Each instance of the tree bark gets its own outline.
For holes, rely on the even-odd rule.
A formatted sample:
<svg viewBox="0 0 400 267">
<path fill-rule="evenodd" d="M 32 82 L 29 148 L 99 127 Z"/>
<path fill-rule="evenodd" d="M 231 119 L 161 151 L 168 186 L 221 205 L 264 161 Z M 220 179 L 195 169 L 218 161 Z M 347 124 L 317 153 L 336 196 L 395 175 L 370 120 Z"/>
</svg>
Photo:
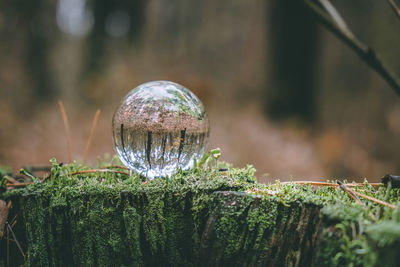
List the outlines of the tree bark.
<svg viewBox="0 0 400 267">
<path fill-rule="evenodd" d="M 9 211 L 10 205 L 11 207 L 11 202 L 8 203 L 8 205 L 5 201 L 1 200 L 0 201 L 0 241 L 4 235 L 5 231 L 4 232 L 6 222 L 7 222 Z"/>
<path fill-rule="evenodd" d="M 234 183 L 229 177 L 218 180 L 199 180 L 184 184 L 161 182 L 140 183 L 126 187 L 109 186 L 100 184 L 86 187 L 74 186 L 67 187 L 41 183 L 23 190 L 14 190 L 2 199 L 12 200 L 13 206 L 10 215 L 18 214 L 18 222 L 13 229 L 26 256 L 22 255 L 14 244 L 10 242 L 10 260 L 12 266 L 25 264 L 29 266 L 319 266 L 378 266 L 385 257 L 385 266 L 398 266 L 397 249 L 400 244 L 400 225 L 397 210 L 380 205 L 375 214 L 386 217 L 380 221 L 369 221 L 368 213 L 345 194 L 340 194 L 332 187 L 320 192 L 307 186 L 283 185 L 280 191 L 250 190 L 242 183 Z M 0 266 L 3 266 L 7 255 L 3 239 L 0 245 Z M 397 193 L 391 197 L 390 202 L 399 202 Z M 294 197 L 282 200 L 285 194 Z M 381 191 L 373 191 L 381 197 Z M 2 207 L 7 207 L 3 200 Z"/>
</svg>

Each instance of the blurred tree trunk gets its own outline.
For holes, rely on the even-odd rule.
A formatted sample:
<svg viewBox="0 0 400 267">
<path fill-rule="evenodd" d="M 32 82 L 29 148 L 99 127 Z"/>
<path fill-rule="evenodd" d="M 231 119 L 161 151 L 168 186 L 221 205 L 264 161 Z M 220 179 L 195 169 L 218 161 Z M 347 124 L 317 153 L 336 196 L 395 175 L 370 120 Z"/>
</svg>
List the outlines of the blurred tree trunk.
<svg viewBox="0 0 400 267">
<path fill-rule="evenodd" d="M 53 77 L 50 64 L 50 54 L 56 32 L 54 25 L 56 5 L 56 1 L 42 0 L 36 1 L 4 1 L 0 3 L 0 18 L 1 20 L 0 35 L 2 35 L 2 42 L 7 44 L 6 49 L 3 53 L 7 53 L 14 54 L 21 59 L 23 69 L 19 79 L 24 80 L 26 79 L 29 84 L 29 88 L 20 91 L 15 95 L 22 94 L 28 95 L 38 101 L 48 100 L 56 96 L 58 92 Z M 31 111 L 35 106 L 30 105 L 28 101 L 27 102 Z"/>
<path fill-rule="evenodd" d="M 50 62 L 50 51 L 52 47 L 55 34 L 56 34 L 54 28 L 47 25 L 54 25 L 53 21 L 55 20 L 55 3 L 49 2 L 45 0 L 41 0 L 33 3 L 27 4 L 26 8 L 22 13 L 21 19 L 24 21 L 23 26 L 28 27 L 27 36 L 28 41 L 26 59 L 26 71 L 32 82 L 32 86 L 34 89 L 35 95 L 38 100 L 48 100 L 54 98 L 57 94 L 56 84 L 53 78 L 54 76 L 51 71 Z"/>
<path fill-rule="evenodd" d="M 131 1 L 127 0 L 123 0 L 115 2 L 102 0 L 98 1 L 91 0 L 87 3 L 93 13 L 94 21 L 93 27 L 88 36 L 84 48 L 85 54 L 83 70 L 81 79 L 85 81 L 89 81 L 89 85 L 96 86 L 101 80 L 102 73 L 106 69 L 105 62 L 107 62 L 108 44 L 112 39 L 117 40 L 123 43 L 126 42 L 133 43 L 137 41 L 142 31 L 146 9 L 146 3 L 142 0 Z M 106 24 L 110 22 L 111 19 L 117 20 L 115 27 L 118 27 L 118 19 L 125 19 L 125 17 L 121 18 L 121 16 L 126 16 L 128 19 L 129 28 L 126 35 L 115 37 L 110 36 L 106 29 Z M 93 102 L 90 94 L 96 88 L 84 88 L 85 90 L 82 96 L 88 102 Z"/>
<path fill-rule="evenodd" d="M 270 7 L 270 12 L 267 23 L 271 25 L 268 42 L 270 46 L 269 66 L 271 66 L 272 88 L 268 88 L 268 94 L 266 100 L 266 111 L 268 116 L 275 120 L 284 120 L 293 118 L 298 119 L 304 122 L 313 122 L 316 118 L 316 96 L 317 92 L 315 86 L 315 70 L 318 48 L 319 36 L 317 27 L 315 22 L 302 2 L 297 0 L 272 0 Z"/>
</svg>

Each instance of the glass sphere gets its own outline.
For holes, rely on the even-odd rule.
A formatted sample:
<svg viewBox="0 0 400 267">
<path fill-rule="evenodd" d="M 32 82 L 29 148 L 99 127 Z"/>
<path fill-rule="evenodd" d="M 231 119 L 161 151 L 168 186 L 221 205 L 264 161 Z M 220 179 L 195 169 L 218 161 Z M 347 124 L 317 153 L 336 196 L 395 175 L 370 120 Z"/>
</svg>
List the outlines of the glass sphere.
<svg viewBox="0 0 400 267">
<path fill-rule="evenodd" d="M 207 115 L 201 102 L 190 90 L 178 84 L 168 81 L 152 81 L 140 85 L 132 90 L 127 94 L 114 114 L 112 122 L 113 137 L 116 151 L 119 158 L 125 166 L 149 178 L 170 176 L 176 172 L 178 168 L 187 169 L 193 165 L 194 159 L 200 159 L 204 154 L 209 135 L 209 123 Z"/>
</svg>

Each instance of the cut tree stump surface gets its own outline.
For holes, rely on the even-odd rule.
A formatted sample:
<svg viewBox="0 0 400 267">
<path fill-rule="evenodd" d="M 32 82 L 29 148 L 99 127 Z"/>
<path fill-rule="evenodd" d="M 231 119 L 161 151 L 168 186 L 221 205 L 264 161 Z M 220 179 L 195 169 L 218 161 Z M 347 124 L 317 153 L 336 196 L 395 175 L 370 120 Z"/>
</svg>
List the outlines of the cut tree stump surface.
<svg viewBox="0 0 400 267">
<path fill-rule="evenodd" d="M 74 171 L 78 171 L 79 167 L 54 165 L 51 178 L 42 183 L 36 183 L 27 187 L 6 192 L 0 198 L 12 201 L 11 216 L 18 214 L 18 222 L 13 229 L 26 254 L 25 260 L 14 243 L 10 244 L 10 259 L 12 266 L 24 264 L 28 266 L 320 266 L 345 266 L 351 264 L 355 266 L 397 266 L 400 262 L 398 250 L 400 242 L 400 215 L 397 210 L 366 201 L 367 211 L 348 197 L 346 193 L 335 188 L 290 184 L 261 185 L 255 182 L 253 168 L 235 169 L 230 167 L 223 173 L 215 169 L 205 171 L 199 170 L 178 174 L 171 179 L 157 179 L 143 183 L 139 177 L 130 177 L 117 173 L 108 173 L 69 175 Z M 400 193 L 399 189 L 373 188 L 366 184 L 357 190 L 397 205 Z M 0 266 L 5 266 L 6 253 L 4 237 L 0 244 Z M 377 221 L 371 221 L 368 212 L 374 212 Z"/>
</svg>

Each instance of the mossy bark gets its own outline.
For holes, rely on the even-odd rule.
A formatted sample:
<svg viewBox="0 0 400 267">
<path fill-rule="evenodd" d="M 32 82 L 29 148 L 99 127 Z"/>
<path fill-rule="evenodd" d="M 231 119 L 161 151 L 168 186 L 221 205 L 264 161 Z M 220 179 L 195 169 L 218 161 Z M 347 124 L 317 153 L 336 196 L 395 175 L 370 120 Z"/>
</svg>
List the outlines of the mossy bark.
<svg viewBox="0 0 400 267">
<path fill-rule="evenodd" d="M 385 263 L 394 266 L 399 262 L 395 252 L 400 239 L 400 224 L 395 221 L 399 214 L 390 213 L 391 220 L 377 223 L 366 228 L 361 207 L 344 201 L 346 195 L 340 195 L 333 189 L 317 192 L 310 187 L 288 186 L 267 194 L 258 194 L 256 190 L 248 190 L 249 186 L 241 177 L 234 181 L 227 177 L 210 183 L 197 180 L 190 183 L 165 181 L 146 184 L 139 183 L 134 186 L 117 187 L 100 184 L 82 187 L 76 185 L 61 187 L 49 184 L 37 184 L 31 188 L 13 191 L 2 197 L 13 202 L 10 217 L 18 214 L 17 223 L 14 230 L 26 254 L 24 259 L 15 245 L 11 244 L 11 266 L 32 266 L 317 266 L 378 266 L 383 256 L 391 257 Z M 5 239 L 0 242 L 0 266 L 6 265 Z M 324 196 L 328 199 L 338 199 L 337 204 L 320 201 Z M 381 217 L 393 211 L 381 208 Z M 282 199 L 291 193 L 290 202 Z"/>
<path fill-rule="evenodd" d="M 0 240 L 4 235 L 4 228 L 5 228 L 8 217 L 9 209 L 11 203 L 7 204 L 5 201 L 1 200 L 0 201 Z"/>
<path fill-rule="evenodd" d="M 318 206 L 296 202 L 287 207 L 279 202 L 263 199 L 256 196 L 250 196 L 244 193 L 224 192 L 216 192 L 215 205 L 207 221 L 205 228 L 202 233 L 200 258 L 202 266 L 308 266 L 312 264 L 316 233 L 320 219 Z"/>
<path fill-rule="evenodd" d="M 95 193 L 87 192 L 79 196 L 65 195 L 61 198 L 55 198 L 45 193 L 16 194 L 11 197 L 14 204 L 13 213 L 19 213 L 20 218 L 16 231 L 26 251 L 25 266 L 259 266 L 305 266 L 311 264 L 315 240 L 315 235 L 319 222 L 319 208 L 315 205 L 296 203 L 286 206 L 278 202 L 234 191 L 215 192 L 211 191 L 180 193 L 182 192 L 152 190 L 145 192 L 131 191 Z M 22 264 L 23 260 L 15 249 L 11 258 L 13 265 Z"/>
</svg>

